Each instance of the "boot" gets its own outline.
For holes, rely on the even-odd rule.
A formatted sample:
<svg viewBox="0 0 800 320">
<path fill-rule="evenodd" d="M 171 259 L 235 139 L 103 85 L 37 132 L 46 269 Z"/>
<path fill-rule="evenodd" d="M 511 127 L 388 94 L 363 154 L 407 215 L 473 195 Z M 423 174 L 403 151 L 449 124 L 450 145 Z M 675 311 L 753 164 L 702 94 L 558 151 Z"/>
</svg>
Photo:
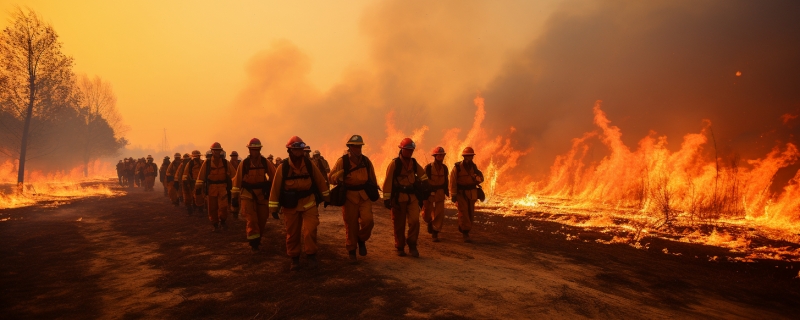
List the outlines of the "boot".
<svg viewBox="0 0 800 320">
<path fill-rule="evenodd" d="M 220 223 L 220 230 L 223 231 L 227 230 L 226 220 L 225 222 L 225 220 L 221 220 Z"/>
<path fill-rule="evenodd" d="M 318 262 L 316 258 L 316 254 L 308 254 L 307 257 L 308 261 L 308 265 L 309 269 L 316 269 L 318 266 Z"/>
<path fill-rule="evenodd" d="M 290 271 L 297 271 L 301 268 L 300 267 L 299 257 L 292 257 L 292 263 L 291 261 Z"/>
<path fill-rule="evenodd" d="M 432 234 L 432 241 L 434 242 L 438 242 L 440 241 L 438 237 L 438 233 L 440 232 L 434 230 Z"/>
<path fill-rule="evenodd" d="M 367 249 L 365 243 L 365 241 L 358 241 L 358 250 L 360 255 L 362 256 L 366 256 L 367 254 Z"/>
<path fill-rule="evenodd" d="M 463 239 L 465 243 L 471 243 L 472 241 L 469 235 L 469 231 L 464 231 L 462 232 L 463 236 Z"/>
<path fill-rule="evenodd" d="M 262 239 L 258 238 L 257 239 L 253 239 L 249 240 L 249 243 L 253 252 L 259 251 L 260 241 Z"/>
<path fill-rule="evenodd" d="M 416 245 L 409 245 L 409 254 L 413 257 L 419 257 L 419 253 L 416 247 Z"/>
<path fill-rule="evenodd" d="M 427 231 L 429 234 L 433 234 L 434 232 L 434 230 L 431 222 L 428 222 L 427 225 Z"/>
<path fill-rule="evenodd" d="M 219 223 L 214 223 L 213 226 L 212 232 L 216 232 L 220 231 L 220 227 Z"/>
<path fill-rule="evenodd" d="M 406 254 L 403 247 L 401 247 L 396 249 L 397 251 L 397 255 L 401 257 L 407 256 L 406 255 Z"/>
<path fill-rule="evenodd" d="M 351 250 L 349 251 L 348 252 L 350 261 L 354 264 L 357 263 L 357 259 L 356 250 Z"/>
</svg>

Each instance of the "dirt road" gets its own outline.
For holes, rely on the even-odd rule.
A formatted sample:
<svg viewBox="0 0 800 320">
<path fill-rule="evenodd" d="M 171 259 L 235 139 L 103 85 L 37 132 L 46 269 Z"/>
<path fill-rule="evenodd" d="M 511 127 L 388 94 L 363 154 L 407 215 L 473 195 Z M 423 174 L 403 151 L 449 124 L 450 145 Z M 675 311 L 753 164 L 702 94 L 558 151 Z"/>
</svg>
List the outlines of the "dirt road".
<svg viewBox="0 0 800 320">
<path fill-rule="evenodd" d="M 338 207 L 321 211 L 319 269 L 289 272 L 281 224 L 271 219 L 265 248 L 253 255 L 244 239 L 244 221 L 233 221 L 225 233 L 213 233 L 206 217 L 171 206 L 158 189 L 150 194 L 137 189 L 122 197 L 85 199 L 55 208 L 38 206 L 0 211 L 0 237 L 0 316 L 10 319 L 41 318 L 166 318 L 189 319 L 203 318 L 262 319 L 305 318 L 327 319 L 360 318 L 481 318 L 794 318 L 800 311 L 800 280 L 795 279 L 800 268 L 798 264 L 764 261 L 752 263 L 713 262 L 706 259 L 723 250 L 706 246 L 681 244 L 682 257 L 661 253 L 661 243 L 654 239 L 649 250 L 565 239 L 564 232 L 584 240 L 600 236 L 571 229 L 560 224 L 478 213 L 473 244 L 462 243 L 455 227 L 454 212 L 448 209 L 442 243 L 431 243 L 423 225 L 420 243 L 420 258 L 394 256 L 388 211 L 375 204 L 376 228 L 368 245 L 370 254 L 354 266 L 348 263 L 344 246 L 344 232 Z"/>
</svg>

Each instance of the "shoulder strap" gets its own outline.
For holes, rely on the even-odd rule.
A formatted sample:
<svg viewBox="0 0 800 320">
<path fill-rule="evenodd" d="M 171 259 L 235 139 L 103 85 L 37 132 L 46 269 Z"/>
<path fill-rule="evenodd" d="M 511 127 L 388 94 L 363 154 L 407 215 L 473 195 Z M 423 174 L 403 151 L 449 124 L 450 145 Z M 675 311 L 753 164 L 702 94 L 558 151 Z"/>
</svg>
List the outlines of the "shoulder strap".
<svg viewBox="0 0 800 320">
<path fill-rule="evenodd" d="M 432 176 L 432 163 L 428 163 L 424 168 L 426 173 L 429 178 Z"/>
<path fill-rule="evenodd" d="M 249 155 L 243 160 L 242 161 L 242 165 L 241 163 L 242 169 L 243 177 L 248 174 L 250 165 L 250 157 Z"/>
<path fill-rule="evenodd" d="M 342 156 L 342 163 L 344 171 L 343 180 L 348 176 L 350 169 L 350 163 L 349 154 L 346 154 Z"/>
<path fill-rule="evenodd" d="M 373 166 L 371 160 L 365 156 L 362 155 L 363 159 L 362 161 L 364 161 L 367 168 L 368 182 L 370 182 L 376 186 L 377 188 L 377 182 L 376 180 L 371 178 L 370 176 L 370 172 L 374 172 Z"/>
<path fill-rule="evenodd" d="M 314 166 L 311 162 L 307 157 L 303 157 L 306 167 L 306 168 L 309 173 L 309 178 L 311 181 L 311 190 L 314 194 L 318 194 L 318 195 L 321 200 L 321 194 L 318 189 L 316 183 L 313 168 L 314 170 Z"/>
</svg>

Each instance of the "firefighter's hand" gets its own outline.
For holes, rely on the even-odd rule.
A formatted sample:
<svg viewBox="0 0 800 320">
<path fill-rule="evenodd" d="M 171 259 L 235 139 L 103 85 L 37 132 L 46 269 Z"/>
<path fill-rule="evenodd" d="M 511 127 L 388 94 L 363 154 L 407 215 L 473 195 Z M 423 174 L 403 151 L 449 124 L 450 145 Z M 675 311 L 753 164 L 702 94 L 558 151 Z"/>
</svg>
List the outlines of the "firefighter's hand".
<svg viewBox="0 0 800 320">
<path fill-rule="evenodd" d="M 279 220 L 279 218 L 280 220 L 278 211 L 274 211 L 273 213 L 272 211 L 272 217 L 277 220 Z"/>
<path fill-rule="evenodd" d="M 392 204 L 390 199 L 386 199 L 385 201 L 384 199 L 384 205 L 387 209 L 391 209 L 392 208 Z"/>
</svg>

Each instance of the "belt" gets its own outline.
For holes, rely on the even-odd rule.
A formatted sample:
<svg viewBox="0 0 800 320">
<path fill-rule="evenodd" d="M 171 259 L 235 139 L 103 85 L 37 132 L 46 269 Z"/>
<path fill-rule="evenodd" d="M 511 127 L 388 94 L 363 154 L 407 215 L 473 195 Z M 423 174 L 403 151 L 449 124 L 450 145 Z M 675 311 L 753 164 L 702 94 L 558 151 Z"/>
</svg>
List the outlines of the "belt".
<svg viewBox="0 0 800 320">
<path fill-rule="evenodd" d="M 353 185 L 355 186 L 344 185 L 344 186 L 346 190 L 355 191 L 359 191 L 364 190 L 367 186 L 367 184 L 362 184 L 360 185 Z"/>
<path fill-rule="evenodd" d="M 309 189 L 310 190 L 294 191 L 288 190 L 284 190 L 284 192 L 291 192 L 295 193 L 295 197 L 299 200 L 312 195 L 314 193 L 313 191 Z"/>
<path fill-rule="evenodd" d="M 477 185 L 466 185 L 458 184 L 457 186 L 458 190 L 472 190 L 477 188 Z"/>
<path fill-rule="evenodd" d="M 207 183 L 210 184 L 227 184 L 227 181 L 225 180 L 211 180 L 209 179 Z"/>
<path fill-rule="evenodd" d="M 245 189 L 266 189 L 271 188 L 271 183 L 267 181 L 262 182 L 254 183 L 243 182 L 241 187 Z"/>
<path fill-rule="evenodd" d="M 415 190 L 413 186 L 401 186 L 399 185 L 394 188 L 396 188 L 398 192 L 402 193 L 411 194 L 415 194 Z"/>
</svg>

